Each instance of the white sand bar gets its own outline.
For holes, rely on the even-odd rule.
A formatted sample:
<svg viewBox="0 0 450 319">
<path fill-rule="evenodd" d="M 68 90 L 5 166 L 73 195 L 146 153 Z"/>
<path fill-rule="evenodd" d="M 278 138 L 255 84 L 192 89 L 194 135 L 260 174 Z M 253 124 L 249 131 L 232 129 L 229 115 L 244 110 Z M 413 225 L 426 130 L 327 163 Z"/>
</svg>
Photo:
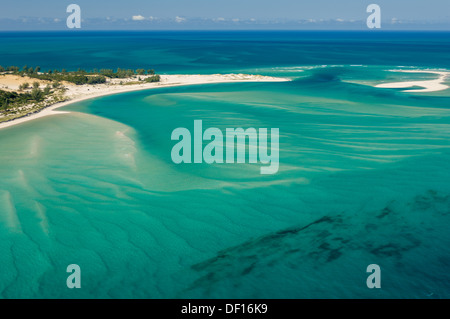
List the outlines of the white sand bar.
<svg viewBox="0 0 450 319">
<path fill-rule="evenodd" d="M 389 70 L 392 72 L 418 73 L 430 73 L 440 75 L 436 80 L 414 81 L 402 82 L 386 83 L 377 85 L 374 87 L 381 88 L 406 88 L 419 86 L 424 88 L 423 89 L 405 90 L 402 92 L 430 92 L 446 90 L 450 87 L 444 84 L 443 84 L 448 76 L 450 75 L 450 72 L 439 71 L 417 70 Z"/>
</svg>

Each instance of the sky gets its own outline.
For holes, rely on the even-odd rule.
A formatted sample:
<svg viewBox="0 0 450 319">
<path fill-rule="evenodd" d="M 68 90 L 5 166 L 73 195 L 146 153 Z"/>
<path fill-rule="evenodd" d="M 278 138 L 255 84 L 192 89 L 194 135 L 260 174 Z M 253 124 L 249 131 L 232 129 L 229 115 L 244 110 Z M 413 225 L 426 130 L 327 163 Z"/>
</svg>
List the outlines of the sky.
<svg viewBox="0 0 450 319">
<path fill-rule="evenodd" d="M 367 28 L 365 22 L 369 14 L 365 10 L 370 3 L 378 4 L 381 8 L 383 26 L 387 29 L 412 29 L 419 30 L 433 29 L 450 30 L 450 0 L 282 0 L 126 0 L 122 1 L 104 0 L 16 0 L 12 1 L 0 0 L 0 30 L 8 30 L 67 29 L 65 22 L 69 14 L 65 10 L 70 3 L 78 4 L 81 8 L 82 28 L 87 29 L 236 29 L 360 29 Z"/>
</svg>

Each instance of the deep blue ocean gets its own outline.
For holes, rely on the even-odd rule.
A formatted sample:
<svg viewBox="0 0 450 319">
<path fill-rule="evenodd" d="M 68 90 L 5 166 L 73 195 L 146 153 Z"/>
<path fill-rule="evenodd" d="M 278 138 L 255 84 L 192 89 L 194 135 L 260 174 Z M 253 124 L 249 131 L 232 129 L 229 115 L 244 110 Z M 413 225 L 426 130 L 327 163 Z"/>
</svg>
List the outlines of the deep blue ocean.
<svg viewBox="0 0 450 319">
<path fill-rule="evenodd" d="M 377 84 L 412 81 L 431 81 L 440 77 L 435 72 L 450 72 L 450 32 L 129 32 L 0 32 L 0 65 L 39 66 L 44 69 L 154 68 L 158 74 L 201 74 L 234 73 L 258 74 L 290 78 L 289 82 L 224 83 L 164 88 L 113 95 L 72 104 L 61 109 L 70 113 L 41 118 L 0 131 L 0 298 L 450 298 L 450 283 L 450 89 L 418 93 L 411 89 L 379 88 Z M 193 129 L 194 120 L 202 120 L 204 128 L 280 128 L 280 168 L 276 175 L 260 175 L 260 164 L 173 164 L 171 132 L 178 127 Z M 66 285 L 68 264 L 79 264 L 82 272 L 82 288 L 70 290 Z M 381 266 L 381 289 L 368 289 L 366 267 L 372 263 Z M 450 85 L 450 74 L 440 84 Z"/>
</svg>

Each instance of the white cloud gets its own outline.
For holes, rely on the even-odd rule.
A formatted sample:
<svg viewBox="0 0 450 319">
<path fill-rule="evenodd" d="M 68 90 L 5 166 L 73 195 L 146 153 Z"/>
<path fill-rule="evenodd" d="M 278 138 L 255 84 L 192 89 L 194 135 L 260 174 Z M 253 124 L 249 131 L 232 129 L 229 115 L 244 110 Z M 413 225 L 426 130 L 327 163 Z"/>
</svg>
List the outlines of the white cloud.
<svg viewBox="0 0 450 319">
<path fill-rule="evenodd" d="M 132 20 L 136 21 L 140 21 L 145 20 L 145 17 L 141 15 L 135 15 L 137 16 L 132 16 Z"/>
<path fill-rule="evenodd" d="M 175 18 L 175 20 L 177 23 L 181 23 L 186 21 L 186 19 L 178 16 Z"/>
</svg>

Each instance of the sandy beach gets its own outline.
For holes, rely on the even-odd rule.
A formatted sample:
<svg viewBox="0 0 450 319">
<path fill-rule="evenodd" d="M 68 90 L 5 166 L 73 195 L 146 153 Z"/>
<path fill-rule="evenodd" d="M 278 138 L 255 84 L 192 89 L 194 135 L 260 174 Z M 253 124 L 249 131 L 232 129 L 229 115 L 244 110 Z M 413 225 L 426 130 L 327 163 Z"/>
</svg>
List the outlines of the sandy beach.
<svg viewBox="0 0 450 319">
<path fill-rule="evenodd" d="M 380 88 L 407 88 L 420 86 L 418 87 L 423 87 L 423 89 L 405 90 L 403 91 L 412 92 L 432 92 L 445 90 L 450 87 L 444 84 L 443 83 L 450 74 L 449 72 L 425 70 L 389 70 L 392 72 L 417 73 L 422 73 L 435 74 L 440 76 L 436 79 L 432 80 L 418 81 L 411 81 L 401 82 L 385 83 L 374 86 Z"/>
<path fill-rule="evenodd" d="M 55 110 L 69 104 L 85 100 L 108 95 L 134 91 L 158 88 L 166 87 L 190 85 L 213 83 L 242 82 L 279 82 L 290 81 L 290 79 L 257 75 L 239 74 L 223 74 L 201 75 L 193 74 L 191 75 L 161 75 L 161 82 L 147 83 L 130 84 L 137 80 L 132 78 L 126 79 L 113 79 L 105 84 L 87 85 L 64 84 L 67 89 L 65 96 L 68 100 L 49 106 L 37 113 L 32 114 L 6 122 L 0 123 L 0 129 L 9 127 L 39 118 L 51 115 L 69 113 Z M 21 81 L 20 77 L 4 77 L 0 79 L 0 88 L 15 91 L 24 80 Z"/>
</svg>

